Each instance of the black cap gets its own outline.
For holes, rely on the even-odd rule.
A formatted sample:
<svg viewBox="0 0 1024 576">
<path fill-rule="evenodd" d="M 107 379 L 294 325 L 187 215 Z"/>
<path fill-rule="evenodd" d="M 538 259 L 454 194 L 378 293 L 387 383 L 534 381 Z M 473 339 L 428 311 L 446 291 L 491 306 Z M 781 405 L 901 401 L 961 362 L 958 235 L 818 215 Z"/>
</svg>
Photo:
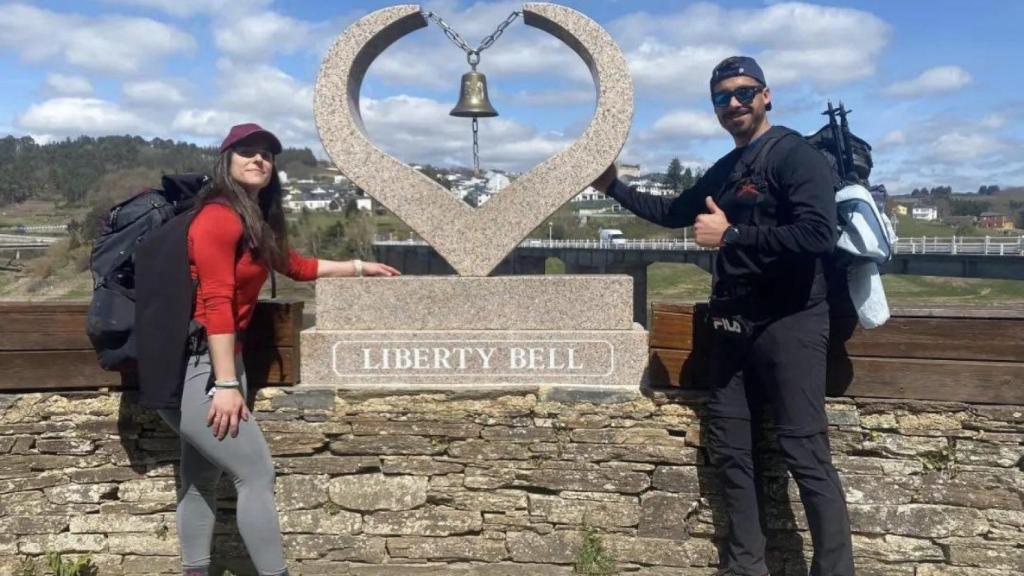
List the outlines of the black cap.
<svg viewBox="0 0 1024 576">
<path fill-rule="evenodd" d="M 746 56 L 732 56 L 719 63 L 713 70 L 710 81 L 710 87 L 712 88 L 719 82 L 726 79 L 737 76 L 747 76 L 756 80 L 765 86 L 767 85 L 763 71 L 754 59 Z"/>
</svg>

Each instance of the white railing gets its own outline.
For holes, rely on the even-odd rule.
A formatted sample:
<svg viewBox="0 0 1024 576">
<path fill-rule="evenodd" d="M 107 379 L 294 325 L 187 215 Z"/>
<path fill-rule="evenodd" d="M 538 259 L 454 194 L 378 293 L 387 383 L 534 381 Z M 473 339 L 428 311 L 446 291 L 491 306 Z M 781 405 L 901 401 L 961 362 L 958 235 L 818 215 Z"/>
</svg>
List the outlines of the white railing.
<svg viewBox="0 0 1024 576">
<path fill-rule="evenodd" d="M 0 234 L 0 245 L 16 244 L 19 245 L 50 245 L 60 240 L 60 238 L 54 237 L 29 236 L 17 234 Z"/>
<path fill-rule="evenodd" d="M 706 249 L 699 246 L 691 239 L 638 239 L 618 240 L 614 242 L 590 239 L 547 240 L 543 239 L 527 239 L 520 243 L 520 247 L 533 248 L 561 248 L 584 249 L 637 250 L 688 250 L 693 251 Z M 374 243 L 378 245 L 397 246 L 424 246 L 428 244 L 424 241 L 411 239 L 401 240 L 378 238 Z"/>
<path fill-rule="evenodd" d="M 33 226 L 17 225 L 15 226 L 4 226 L 0 227 L 0 232 L 12 232 L 18 234 L 27 234 L 40 233 L 44 234 L 55 233 L 66 233 L 68 230 L 67 225 L 41 225 Z"/>
<path fill-rule="evenodd" d="M 983 237 L 928 237 L 900 238 L 894 246 L 894 254 L 931 254 L 964 255 L 1011 256 L 1024 256 L 1024 236 L 1011 237 L 1007 236 L 987 236 Z"/>
<path fill-rule="evenodd" d="M 894 254 L 923 254 L 1010 256 L 1024 256 L 1024 237 L 989 236 L 987 237 L 927 237 L 901 238 L 894 245 Z M 611 242 L 592 239 L 548 240 L 544 239 L 528 239 L 521 242 L 520 247 L 531 248 L 617 250 L 659 250 L 690 251 L 709 250 L 699 246 L 691 239 L 630 239 Z M 375 244 L 400 246 L 427 245 L 423 240 L 406 240 L 378 239 Z"/>
<path fill-rule="evenodd" d="M 558 248 L 624 250 L 664 250 L 689 251 L 708 250 L 697 245 L 695 241 L 688 239 L 627 239 L 612 241 L 603 241 L 592 239 L 575 239 L 559 240 L 527 239 L 520 244 L 521 247 L 534 248 Z"/>
</svg>

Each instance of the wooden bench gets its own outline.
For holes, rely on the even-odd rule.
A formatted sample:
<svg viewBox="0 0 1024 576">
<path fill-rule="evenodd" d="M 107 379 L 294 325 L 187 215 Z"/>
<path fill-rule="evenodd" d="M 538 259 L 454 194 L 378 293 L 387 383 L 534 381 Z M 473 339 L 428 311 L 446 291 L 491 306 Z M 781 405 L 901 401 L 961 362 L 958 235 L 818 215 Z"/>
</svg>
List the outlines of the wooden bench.
<svg viewBox="0 0 1024 576">
<path fill-rule="evenodd" d="M 855 318 L 832 318 L 828 382 L 829 395 L 1024 405 L 1024 312 L 975 309 L 904 309 L 894 309 L 892 317 L 884 326 L 866 331 L 857 325 Z M 703 389 L 711 334 L 706 304 L 677 305 L 654 303 L 652 307 L 650 373 L 653 386 Z"/>
<path fill-rule="evenodd" d="M 85 319 L 88 303 L 0 303 L 0 391 L 29 390 L 120 388 L 135 386 L 133 375 L 101 370 L 85 331 Z M 302 325 L 303 301 L 259 301 L 256 307 L 244 349 L 247 376 L 250 386 L 287 385 L 299 382 L 299 335 Z"/>
</svg>

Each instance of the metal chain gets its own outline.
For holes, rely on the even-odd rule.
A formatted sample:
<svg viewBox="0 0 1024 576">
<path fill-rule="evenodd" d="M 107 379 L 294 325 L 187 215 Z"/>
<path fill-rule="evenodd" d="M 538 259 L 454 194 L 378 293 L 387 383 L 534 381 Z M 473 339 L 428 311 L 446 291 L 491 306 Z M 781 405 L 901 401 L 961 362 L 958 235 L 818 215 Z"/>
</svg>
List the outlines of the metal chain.
<svg viewBox="0 0 1024 576">
<path fill-rule="evenodd" d="M 478 176 L 480 172 L 479 163 L 479 155 L 478 132 L 478 119 L 474 116 L 472 119 L 473 148 L 474 175 Z"/>
<path fill-rule="evenodd" d="M 445 34 L 455 45 L 466 53 L 467 61 L 474 72 L 480 61 L 480 53 L 492 46 L 505 30 L 510 25 L 521 15 L 521 11 L 514 11 L 503 21 L 498 25 L 494 32 L 483 38 L 477 48 L 473 49 L 445 20 L 438 15 L 430 11 L 425 11 L 424 16 L 430 20 L 435 21 Z M 473 116 L 472 121 L 474 174 L 478 176 L 480 172 L 479 161 L 478 119 Z"/>
<path fill-rule="evenodd" d="M 427 10 L 424 14 L 425 17 L 436 22 L 445 34 L 455 45 L 466 53 L 468 62 L 475 71 L 475 69 L 480 60 L 480 53 L 492 46 L 497 39 L 502 35 L 505 30 L 521 13 L 520 11 L 514 11 L 503 21 L 499 24 L 494 32 L 482 39 L 477 48 L 473 49 L 445 20 L 435 13 Z"/>
</svg>

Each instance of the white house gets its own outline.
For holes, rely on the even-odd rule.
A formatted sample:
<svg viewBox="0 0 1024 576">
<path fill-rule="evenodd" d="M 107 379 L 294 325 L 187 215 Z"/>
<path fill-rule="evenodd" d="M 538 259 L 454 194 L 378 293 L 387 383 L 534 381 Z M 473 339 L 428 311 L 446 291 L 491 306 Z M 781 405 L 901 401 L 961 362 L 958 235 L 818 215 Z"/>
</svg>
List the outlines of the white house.
<svg viewBox="0 0 1024 576">
<path fill-rule="evenodd" d="M 511 181 L 506 175 L 498 172 L 489 172 L 487 175 L 487 182 L 486 186 L 489 193 L 493 195 L 510 185 Z"/>
<path fill-rule="evenodd" d="M 292 190 L 283 199 L 283 204 L 288 210 L 295 211 L 300 211 L 303 209 L 314 211 L 319 210 L 329 210 L 338 208 L 336 203 L 332 208 L 332 203 L 336 200 L 333 194 L 329 194 L 325 192 L 314 195 L 311 193 Z"/>
<path fill-rule="evenodd" d="M 932 206 L 916 206 L 912 208 L 911 215 L 913 219 L 928 221 L 933 221 L 938 219 L 938 212 L 936 207 Z"/>
<path fill-rule="evenodd" d="M 629 185 L 636 188 L 639 192 L 646 193 L 658 196 L 664 196 L 674 194 L 674 191 L 667 185 L 649 178 L 637 178 L 629 182 Z"/>
<path fill-rule="evenodd" d="M 603 193 L 590 186 L 589 186 L 572 199 L 572 202 L 582 202 L 600 200 L 604 200 L 608 197 Z"/>
<path fill-rule="evenodd" d="M 363 211 L 372 211 L 372 200 L 368 197 L 362 197 L 360 198 L 355 198 L 356 208 Z"/>
</svg>

